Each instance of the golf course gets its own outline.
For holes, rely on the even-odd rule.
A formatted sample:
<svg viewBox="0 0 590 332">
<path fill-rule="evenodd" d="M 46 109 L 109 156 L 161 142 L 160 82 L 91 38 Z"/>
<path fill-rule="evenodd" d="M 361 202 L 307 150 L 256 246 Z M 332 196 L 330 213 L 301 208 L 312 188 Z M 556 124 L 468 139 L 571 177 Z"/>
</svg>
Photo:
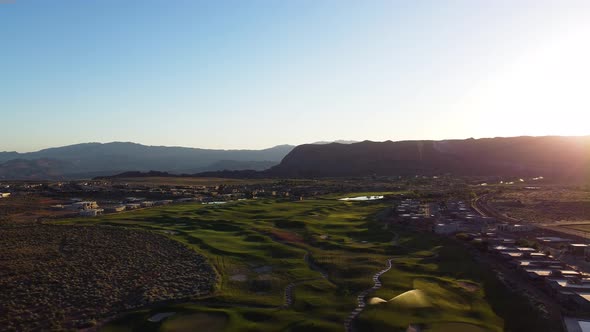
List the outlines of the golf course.
<svg viewBox="0 0 590 332">
<path fill-rule="evenodd" d="M 179 204 L 88 218 L 70 219 L 54 223 L 90 227 L 119 227 L 153 232 L 179 242 L 205 257 L 217 275 L 213 291 L 201 297 L 179 297 L 175 300 L 158 303 L 99 322 L 96 328 L 107 331 L 343 331 L 348 318 L 358 305 L 357 298 L 361 293 L 367 304 L 350 323 L 351 330 L 374 331 L 405 331 L 410 324 L 422 325 L 427 331 L 500 331 L 539 327 L 541 323 L 536 320 L 524 300 L 516 298 L 490 272 L 473 259 L 464 244 L 429 233 L 417 233 L 386 223 L 395 201 L 387 198 L 367 201 L 339 200 L 361 194 L 350 193 L 346 195 L 333 195 L 306 200 L 259 199 L 238 201 L 218 205 L 194 203 Z M 378 273 L 379 287 L 367 292 L 376 285 L 374 277 Z M 157 314 L 167 313 L 165 319 L 154 319 Z M 375 195 L 388 193 L 361 193 Z"/>
</svg>

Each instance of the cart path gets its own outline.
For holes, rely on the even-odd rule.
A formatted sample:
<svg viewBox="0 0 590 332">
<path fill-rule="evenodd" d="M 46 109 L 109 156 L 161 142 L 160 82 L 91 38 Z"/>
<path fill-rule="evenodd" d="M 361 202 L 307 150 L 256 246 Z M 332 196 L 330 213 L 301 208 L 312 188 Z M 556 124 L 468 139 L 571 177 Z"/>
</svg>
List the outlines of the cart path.
<svg viewBox="0 0 590 332">
<path fill-rule="evenodd" d="M 353 324 L 354 320 L 359 316 L 366 307 L 367 304 L 365 298 L 371 293 L 381 288 L 382 284 L 380 278 L 383 274 L 389 271 L 392 267 L 394 257 L 387 260 L 386 268 L 376 273 L 373 277 L 374 286 L 368 289 L 361 292 L 357 297 L 357 306 L 354 311 L 351 312 L 349 316 L 344 323 L 344 327 L 346 332 L 354 332 Z"/>
<path fill-rule="evenodd" d="M 311 278 L 298 280 L 293 282 L 289 284 L 285 287 L 284 296 L 284 305 L 280 308 L 287 308 L 293 305 L 294 302 L 293 289 L 295 287 L 306 282 L 323 279 L 329 280 L 328 275 L 325 271 L 315 264 L 313 262 L 310 258 L 310 253 L 306 252 L 304 259 L 310 269 L 320 273 L 322 277 L 320 278 Z"/>
</svg>

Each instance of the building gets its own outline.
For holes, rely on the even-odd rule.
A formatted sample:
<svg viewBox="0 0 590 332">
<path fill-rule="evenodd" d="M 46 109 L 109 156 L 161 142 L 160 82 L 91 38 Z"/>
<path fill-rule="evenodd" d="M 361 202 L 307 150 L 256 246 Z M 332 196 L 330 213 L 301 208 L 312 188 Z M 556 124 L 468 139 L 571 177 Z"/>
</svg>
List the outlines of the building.
<svg viewBox="0 0 590 332">
<path fill-rule="evenodd" d="M 511 232 L 525 232 L 534 230 L 534 226 L 530 224 L 525 225 L 521 224 L 500 224 L 496 226 L 496 230 L 498 231 Z"/>
<path fill-rule="evenodd" d="M 585 256 L 586 252 L 588 252 L 590 245 L 584 244 L 569 244 L 566 248 L 566 252 L 567 252 L 574 256 Z"/>
<path fill-rule="evenodd" d="M 590 327 L 590 319 L 581 318 L 565 317 L 564 318 L 564 324 L 566 332 L 583 332 L 587 331 Z"/>
<path fill-rule="evenodd" d="M 572 242 L 570 239 L 567 239 L 559 237 L 537 237 L 536 239 L 540 242 L 546 245 L 555 244 L 560 244 Z"/>
<path fill-rule="evenodd" d="M 145 201 L 141 202 L 141 207 L 153 207 L 155 205 L 153 201 Z"/>
<path fill-rule="evenodd" d="M 109 213 L 113 213 L 125 211 L 126 210 L 126 206 L 122 205 L 118 205 L 120 206 L 116 206 L 106 207 L 104 208 L 105 212 Z"/>
<path fill-rule="evenodd" d="M 492 236 L 488 236 L 487 241 L 491 246 L 497 245 L 510 246 L 514 246 L 516 242 L 517 241 L 511 238 L 498 237 L 495 235 Z M 490 233 L 493 234 L 495 233 Z"/>
<path fill-rule="evenodd" d="M 435 224 L 433 229 L 436 234 L 440 234 L 445 235 L 453 234 L 459 232 L 459 228 L 458 224 L 454 223 L 448 223 L 450 224 L 442 223 L 439 223 Z"/>
<path fill-rule="evenodd" d="M 181 198 L 174 200 L 175 203 L 179 203 L 194 202 L 199 200 L 196 198 Z"/>
<path fill-rule="evenodd" d="M 79 214 L 82 216 L 88 217 L 92 217 L 100 215 L 104 212 L 104 209 L 83 209 L 79 211 Z"/>
<path fill-rule="evenodd" d="M 590 280 L 588 279 L 577 277 L 569 277 L 565 278 L 548 279 L 546 280 L 553 295 L 565 304 L 569 304 L 569 307 L 577 308 L 578 310 L 588 312 L 590 309 Z"/>
<path fill-rule="evenodd" d="M 83 210 L 96 209 L 99 207 L 96 201 L 81 201 L 80 202 L 76 202 L 70 205 L 69 206 L 70 209 L 75 210 Z"/>
</svg>

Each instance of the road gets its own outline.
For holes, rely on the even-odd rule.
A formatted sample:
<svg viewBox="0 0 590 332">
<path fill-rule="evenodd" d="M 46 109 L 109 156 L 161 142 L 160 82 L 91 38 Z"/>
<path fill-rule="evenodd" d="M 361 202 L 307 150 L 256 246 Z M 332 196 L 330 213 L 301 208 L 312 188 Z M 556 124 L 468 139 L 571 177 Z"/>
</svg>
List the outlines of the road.
<svg viewBox="0 0 590 332">
<path fill-rule="evenodd" d="M 471 201 L 471 205 L 473 209 L 481 215 L 487 217 L 492 217 L 496 218 L 498 222 L 515 223 L 522 223 L 522 220 L 517 219 L 506 216 L 488 205 L 487 202 L 491 197 L 489 193 L 476 198 Z"/>
<path fill-rule="evenodd" d="M 574 236 L 578 238 L 576 240 L 590 239 L 590 231 L 582 231 L 562 226 L 582 224 L 590 224 L 590 221 L 581 222 L 556 222 L 552 223 L 534 224 L 538 227 L 563 234 L 564 237 L 569 237 Z M 499 222 L 514 223 L 522 223 L 522 220 L 520 220 L 503 215 L 487 204 L 487 200 L 491 198 L 489 194 L 485 194 L 472 200 L 472 208 L 480 214 L 489 217 L 495 217 Z"/>
</svg>

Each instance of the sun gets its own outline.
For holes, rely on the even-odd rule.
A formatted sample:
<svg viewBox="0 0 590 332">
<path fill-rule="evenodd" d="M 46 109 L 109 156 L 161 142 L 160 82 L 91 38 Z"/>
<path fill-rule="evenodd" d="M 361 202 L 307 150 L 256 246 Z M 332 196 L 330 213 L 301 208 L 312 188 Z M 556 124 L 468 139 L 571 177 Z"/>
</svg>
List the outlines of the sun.
<svg viewBox="0 0 590 332">
<path fill-rule="evenodd" d="M 590 24 L 585 23 L 576 27 L 566 26 L 524 52 L 501 70 L 482 80 L 462 101 L 460 107 L 469 110 L 478 110 L 478 123 L 474 124 L 481 133 L 489 132 L 491 136 L 548 135 L 590 135 L 588 123 L 590 119 L 590 94 L 588 90 L 590 83 L 590 45 L 587 41 L 590 31 Z"/>
</svg>

